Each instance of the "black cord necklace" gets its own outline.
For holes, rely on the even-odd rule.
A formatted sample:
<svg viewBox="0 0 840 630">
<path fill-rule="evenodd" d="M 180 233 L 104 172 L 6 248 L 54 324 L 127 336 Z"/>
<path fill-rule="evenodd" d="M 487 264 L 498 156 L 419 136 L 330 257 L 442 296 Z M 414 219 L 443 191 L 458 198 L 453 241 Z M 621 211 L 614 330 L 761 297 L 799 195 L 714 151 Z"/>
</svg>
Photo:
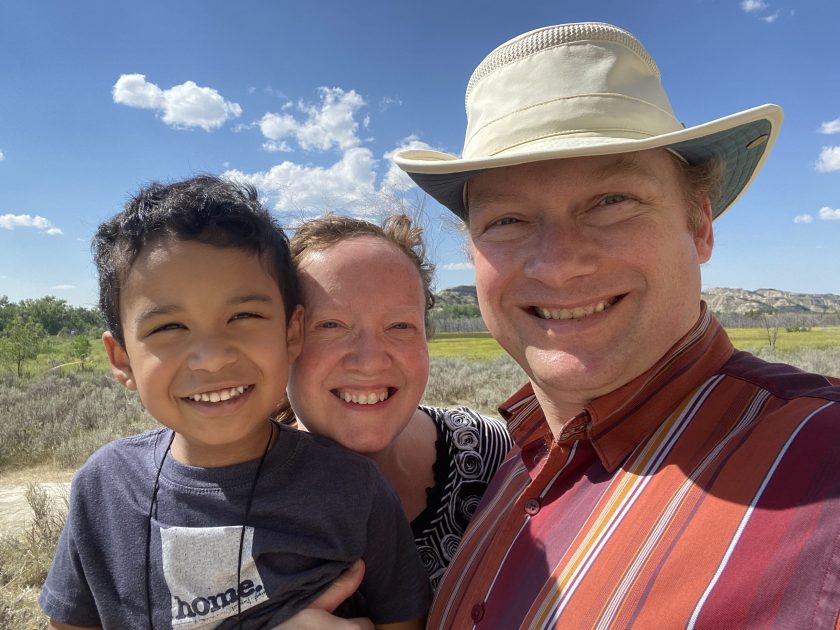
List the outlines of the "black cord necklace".
<svg viewBox="0 0 840 630">
<path fill-rule="evenodd" d="M 154 630 L 151 598 L 150 575 L 150 555 L 152 528 L 152 517 L 155 510 L 160 478 L 163 466 L 175 436 L 173 431 L 157 469 L 147 519 L 147 531 L 145 547 L 145 581 L 147 609 L 149 629 Z M 241 596 L 239 596 L 239 586 L 241 582 L 241 567 L 245 530 L 246 529 L 257 482 L 262 468 L 273 439 L 275 428 L 275 421 L 270 419 L 270 434 L 254 475 L 249 492 L 240 533 L 237 566 L 237 624 L 241 629 Z"/>
</svg>

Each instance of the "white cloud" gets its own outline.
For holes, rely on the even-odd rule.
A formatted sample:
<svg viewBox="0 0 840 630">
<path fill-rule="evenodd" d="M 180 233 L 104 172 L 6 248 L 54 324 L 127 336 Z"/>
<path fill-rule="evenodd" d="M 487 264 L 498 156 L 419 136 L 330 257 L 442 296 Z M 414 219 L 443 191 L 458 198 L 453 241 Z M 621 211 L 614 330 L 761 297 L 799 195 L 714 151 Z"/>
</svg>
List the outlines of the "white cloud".
<svg viewBox="0 0 840 630">
<path fill-rule="evenodd" d="M 315 150 L 326 151 L 334 147 L 343 151 L 361 144 L 357 134 L 359 125 L 354 116 L 365 104 L 364 100 L 354 89 L 347 92 L 340 88 L 319 87 L 320 102 L 314 106 L 300 101 L 295 109 L 305 115 L 305 120 L 301 121 L 291 114 L 266 113 L 259 122 L 260 129 L 267 140 L 278 141 L 293 137 L 301 148 L 308 151 Z M 288 104 L 283 109 L 288 110 Z"/>
<path fill-rule="evenodd" d="M 49 220 L 40 216 L 33 216 L 26 214 L 12 215 L 14 214 L 4 214 L 0 216 L 0 228 L 8 230 L 13 230 L 20 227 L 25 228 L 34 228 L 49 235 L 57 235 L 63 233 L 61 229 L 53 226 Z"/>
<path fill-rule="evenodd" d="M 759 18 L 769 24 L 773 23 L 779 18 L 780 12 L 778 9 L 777 11 L 769 15 L 763 16 Z"/>
<path fill-rule="evenodd" d="M 375 209 L 377 193 L 375 186 L 375 160 L 369 148 L 353 147 L 344 152 L 341 159 L 329 167 L 307 166 L 285 160 L 268 171 L 249 174 L 236 170 L 225 171 L 224 176 L 234 180 L 252 184 L 273 200 L 274 209 L 281 212 L 322 212 L 330 209 L 368 212 Z"/>
<path fill-rule="evenodd" d="M 819 172 L 830 172 L 840 170 L 840 146 L 835 146 L 833 147 L 823 147 L 817 162 L 816 165 L 816 170 Z"/>
<path fill-rule="evenodd" d="M 0 161 L 1 161 L 5 160 L 5 156 L 4 152 L 0 149 Z"/>
<path fill-rule="evenodd" d="M 271 140 L 263 143 L 262 147 L 265 151 L 270 152 L 292 152 L 292 149 L 285 140 L 281 141 L 271 141 Z"/>
<path fill-rule="evenodd" d="M 459 262 L 457 263 L 448 263 L 441 266 L 440 265 L 440 269 L 450 271 L 474 270 L 474 265 L 469 262 Z"/>
<path fill-rule="evenodd" d="M 58 285 L 54 285 L 49 288 L 52 290 L 72 290 L 78 287 L 75 286 L 77 285 L 65 284 L 60 284 Z"/>
<path fill-rule="evenodd" d="M 833 220 L 840 220 L 840 208 L 834 209 L 827 207 L 822 207 L 819 212 L 819 218 L 826 221 Z"/>
<path fill-rule="evenodd" d="M 393 105 L 402 106 L 403 102 L 399 97 L 383 97 L 379 102 L 379 111 L 383 112 L 390 108 Z"/>
<path fill-rule="evenodd" d="M 812 215 L 808 214 L 802 214 L 796 216 L 793 221 L 798 224 L 801 223 L 809 224 L 813 222 L 814 219 Z"/>
<path fill-rule="evenodd" d="M 120 76 L 112 89 L 113 102 L 131 107 L 156 110 L 161 113 L 163 122 L 175 128 L 199 127 L 207 131 L 221 127 L 227 120 L 239 117 L 243 113 L 239 104 L 227 101 L 213 88 L 199 86 L 191 80 L 164 90 L 152 83 L 146 81 L 145 74 L 125 74 Z"/>
<path fill-rule="evenodd" d="M 426 143 L 422 141 L 415 135 L 411 135 L 401 141 L 400 145 L 392 151 L 385 153 L 383 157 L 389 164 L 388 170 L 382 182 L 382 188 L 396 192 L 403 192 L 415 187 L 414 183 L 405 172 L 394 164 L 393 157 L 396 153 L 403 150 L 418 149 L 423 150 L 432 148 Z"/>
<path fill-rule="evenodd" d="M 840 133 L 840 118 L 837 118 L 831 121 L 827 121 L 822 123 L 819 130 L 819 133 L 830 135 L 831 134 Z"/>
<path fill-rule="evenodd" d="M 749 13 L 754 13 L 759 12 L 763 10 L 767 7 L 767 3 L 763 0 L 742 0 L 740 4 L 743 11 Z"/>
</svg>

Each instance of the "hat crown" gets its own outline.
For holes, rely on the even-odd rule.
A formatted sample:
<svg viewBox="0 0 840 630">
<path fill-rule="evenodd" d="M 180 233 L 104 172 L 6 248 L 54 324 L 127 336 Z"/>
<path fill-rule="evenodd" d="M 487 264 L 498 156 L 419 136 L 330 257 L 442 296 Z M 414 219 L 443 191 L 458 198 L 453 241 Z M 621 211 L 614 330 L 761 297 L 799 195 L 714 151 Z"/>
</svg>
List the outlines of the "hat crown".
<svg viewBox="0 0 840 630">
<path fill-rule="evenodd" d="M 682 129 L 662 88 L 659 68 L 640 42 L 625 30 L 604 23 L 578 23 L 544 27 L 519 36 L 496 48 L 477 67 L 468 84 L 465 100 L 468 120 L 463 156 L 473 158 L 515 154 L 519 148 L 539 142 L 548 149 L 555 143 L 585 145 L 644 139 Z"/>
</svg>

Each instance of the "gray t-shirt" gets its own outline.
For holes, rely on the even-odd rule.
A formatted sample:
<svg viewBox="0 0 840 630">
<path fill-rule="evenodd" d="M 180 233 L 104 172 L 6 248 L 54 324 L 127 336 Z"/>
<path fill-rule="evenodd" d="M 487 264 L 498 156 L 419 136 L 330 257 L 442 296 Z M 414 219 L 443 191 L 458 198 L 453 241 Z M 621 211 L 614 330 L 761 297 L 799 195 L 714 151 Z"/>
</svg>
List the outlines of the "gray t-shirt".
<svg viewBox="0 0 840 630">
<path fill-rule="evenodd" d="M 324 438 L 281 427 L 279 437 L 265 459 L 255 491 L 244 539 L 240 584 L 244 628 L 271 628 L 307 605 L 360 556 L 366 562 L 365 578 L 350 610 L 370 616 L 377 623 L 391 623 L 424 616 L 430 603 L 429 585 L 398 499 L 372 462 Z M 72 484 L 70 510 L 52 566 L 41 593 L 40 605 L 51 618 L 73 625 L 128 629 L 148 627 L 145 581 L 147 521 L 155 475 L 172 432 L 161 428 L 111 443 L 97 451 L 78 472 Z M 163 465 L 150 546 L 150 580 L 154 628 L 236 627 L 237 563 L 242 520 L 258 461 L 210 469 L 181 465 L 170 454 Z"/>
</svg>

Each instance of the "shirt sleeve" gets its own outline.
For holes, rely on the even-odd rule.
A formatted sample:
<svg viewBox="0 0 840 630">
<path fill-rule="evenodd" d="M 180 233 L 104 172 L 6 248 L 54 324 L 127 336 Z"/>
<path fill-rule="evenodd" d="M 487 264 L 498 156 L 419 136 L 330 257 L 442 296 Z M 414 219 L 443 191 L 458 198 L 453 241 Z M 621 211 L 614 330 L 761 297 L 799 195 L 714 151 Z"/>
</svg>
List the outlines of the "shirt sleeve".
<svg viewBox="0 0 840 630">
<path fill-rule="evenodd" d="M 375 492 L 368 521 L 366 548 L 363 558 L 366 567 L 365 576 L 360 589 L 365 600 L 370 618 L 377 624 L 394 623 L 423 617 L 427 614 L 431 600 L 431 589 L 427 574 L 421 563 L 410 527 L 397 496 L 392 488 L 375 470 Z"/>
<path fill-rule="evenodd" d="M 84 572 L 77 537 L 74 532 L 84 525 L 83 511 L 81 507 L 82 498 L 78 489 L 80 484 L 77 477 L 72 484 L 69 512 L 59 540 L 54 558 L 39 597 L 39 604 L 46 615 L 63 623 L 80 626 L 100 626 L 101 622 L 93 596 Z"/>
</svg>

